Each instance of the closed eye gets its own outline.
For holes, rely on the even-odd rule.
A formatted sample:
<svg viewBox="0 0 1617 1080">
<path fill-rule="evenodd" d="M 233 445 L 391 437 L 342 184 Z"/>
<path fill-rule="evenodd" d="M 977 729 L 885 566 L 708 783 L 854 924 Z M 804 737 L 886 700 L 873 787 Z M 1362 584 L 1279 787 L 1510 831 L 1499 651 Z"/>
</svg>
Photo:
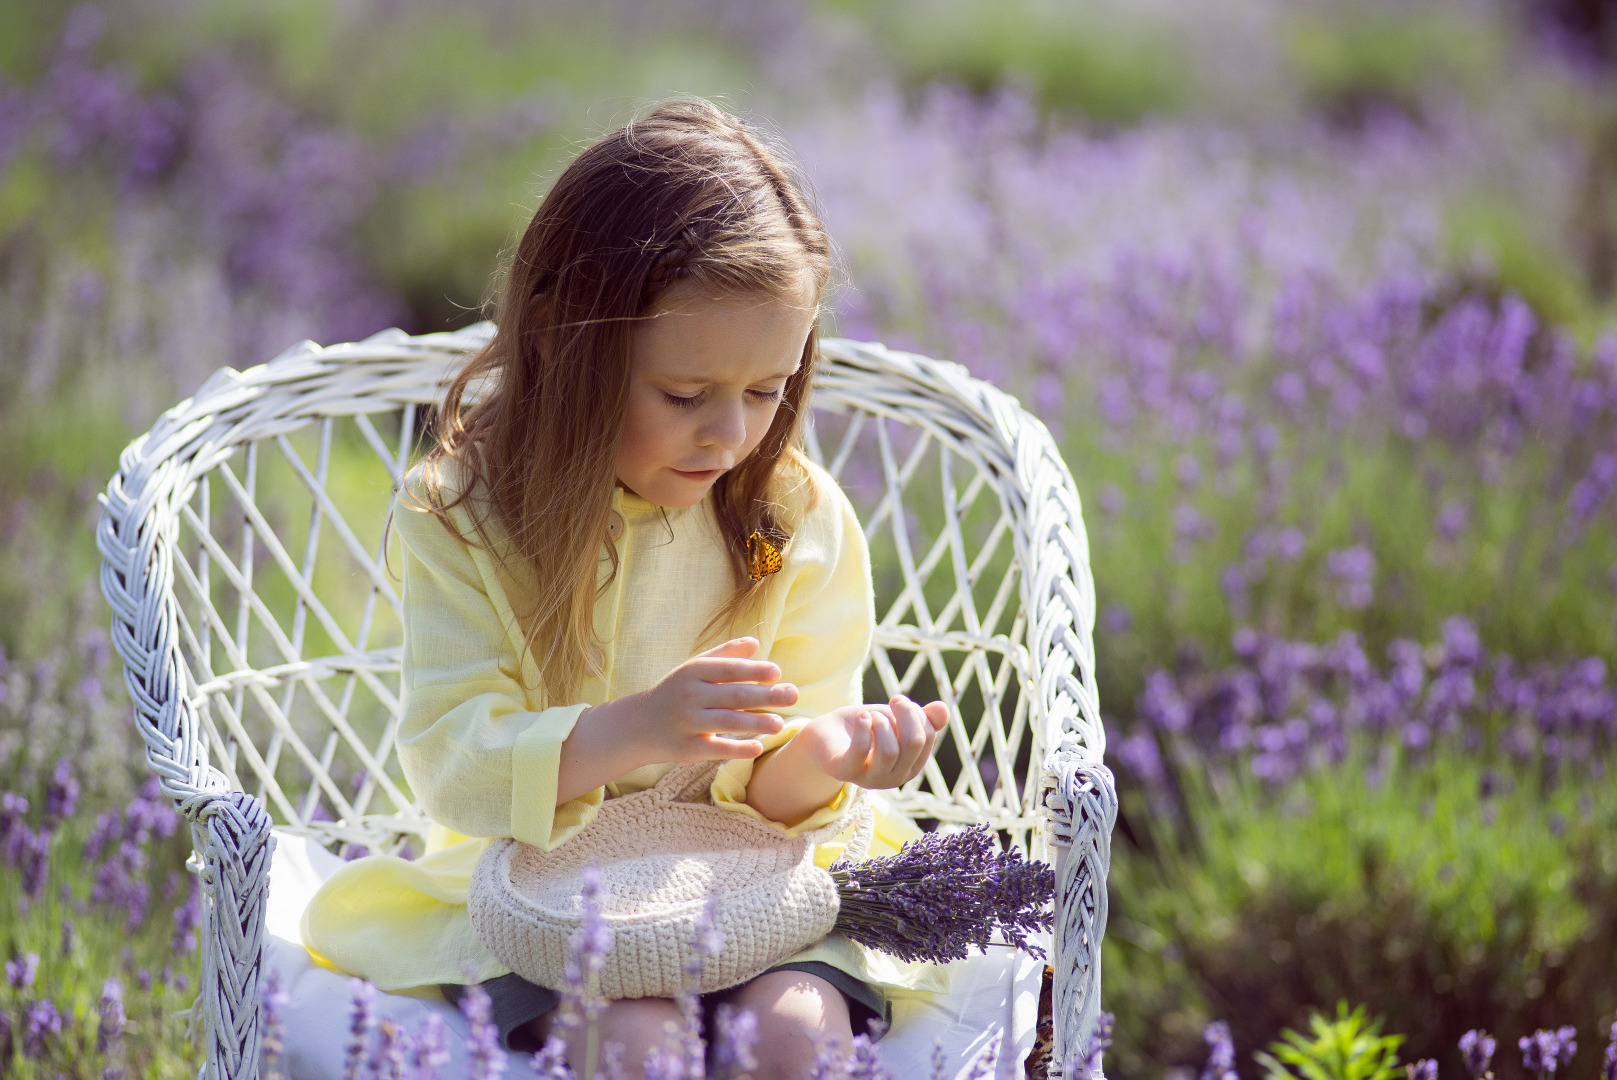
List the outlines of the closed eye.
<svg viewBox="0 0 1617 1080">
<path fill-rule="evenodd" d="M 706 393 L 689 396 L 680 396 L 666 392 L 662 393 L 666 402 L 676 408 L 683 409 L 692 409 L 701 405 L 706 397 Z M 780 401 L 784 392 L 780 389 L 769 391 L 758 390 L 749 388 L 746 393 L 759 403 L 772 403 Z"/>
</svg>

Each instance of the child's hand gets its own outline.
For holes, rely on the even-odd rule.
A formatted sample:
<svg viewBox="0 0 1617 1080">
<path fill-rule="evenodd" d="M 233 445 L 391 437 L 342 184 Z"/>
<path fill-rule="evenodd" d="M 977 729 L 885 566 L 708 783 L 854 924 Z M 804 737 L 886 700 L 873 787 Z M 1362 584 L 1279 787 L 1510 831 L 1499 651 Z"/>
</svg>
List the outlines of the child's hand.
<svg viewBox="0 0 1617 1080">
<path fill-rule="evenodd" d="M 749 737 L 780 732 L 784 722 L 778 714 L 742 711 L 792 706 L 799 696 L 795 685 L 779 682 L 781 671 L 774 662 L 748 660 L 760 647 L 757 638 L 745 637 L 726 642 L 678 666 L 654 686 L 636 696 L 641 724 L 640 734 L 652 752 L 651 761 L 687 762 L 754 758 L 762 752 L 762 743 Z"/>
<path fill-rule="evenodd" d="M 832 778 L 872 789 L 897 787 L 919 774 L 933 752 L 938 734 L 947 726 L 948 714 L 945 704 L 935 701 L 923 707 L 900 694 L 887 705 L 857 705 L 842 708 L 816 718 L 793 739 L 812 763 Z"/>
</svg>

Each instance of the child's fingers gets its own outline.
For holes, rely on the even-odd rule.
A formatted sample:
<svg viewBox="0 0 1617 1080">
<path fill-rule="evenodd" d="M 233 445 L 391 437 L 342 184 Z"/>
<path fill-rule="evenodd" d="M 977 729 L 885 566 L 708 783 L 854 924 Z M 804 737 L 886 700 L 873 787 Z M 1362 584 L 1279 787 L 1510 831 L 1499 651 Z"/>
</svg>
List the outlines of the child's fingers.
<svg viewBox="0 0 1617 1080">
<path fill-rule="evenodd" d="M 701 657 L 750 657 L 756 652 L 760 644 L 757 638 L 747 636 L 727 641 L 705 652 L 697 654 Z"/>
<path fill-rule="evenodd" d="M 902 780 L 907 780 L 918 772 L 926 756 L 930 751 L 936 733 L 927 716 L 917 704 L 905 696 L 899 695 L 893 698 L 891 703 L 895 732 L 899 746 L 895 768 Z"/>
<path fill-rule="evenodd" d="M 763 753 L 763 744 L 756 740 L 735 738 L 724 735 L 710 735 L 704 740 L 707 751 L 706 760 L 734 760 L 753 759 Z"/>
<path fill-rule="evenodd" d="M 748 712 L 724 709 L 704 709 L 701 715 L 701 734 L 733 735 L 739 737 L 776 734 L 784 727 L 784 719 L 777 714 Z"/>
<path fill-rule="evenodd" d="M 934 701 L 924 706 L 923 711 L 935 731 L 940 732 L 947 726 L 949 718 L 947 706 L 940 701 Z"/>
<path fill-rule="evenodd" d="M 872 712 L 866 710 L 860 712 L 849 726 L 849 745 L 846 759 L 855 766 L 856 770 L 864 770 L 868 765 L 874 743 L 874 729 L 879 720 Z"/>
<path fill-rule="evenodd" d="M 900 749 L 898 736 L 893 719 L 886 711 L 879 712 L 871 710 L 874 722 L 874 748 L 868 768 L 874 778 L 885 777 L 894 771 L 898 761 Z"/>
<path fill-rule="evenodd" d="M 769 661 L 756 661 L 734 657 L 714 657 L 702 656 L 687 662 L 685 668 L 702 681 L 714 683 L 774 683 L 781 678 L 779 666 Z"/>
<path fill-rule="evenodd" d="M 703 682 L 694 689 L 692 697 L 702 708 L 737 710 L 764 709 L 777 709 L 795 704 L 798 697 L 797 687 L 788 683 L 759 684 L 751 682 L 717 683 Z"/>
</svg>

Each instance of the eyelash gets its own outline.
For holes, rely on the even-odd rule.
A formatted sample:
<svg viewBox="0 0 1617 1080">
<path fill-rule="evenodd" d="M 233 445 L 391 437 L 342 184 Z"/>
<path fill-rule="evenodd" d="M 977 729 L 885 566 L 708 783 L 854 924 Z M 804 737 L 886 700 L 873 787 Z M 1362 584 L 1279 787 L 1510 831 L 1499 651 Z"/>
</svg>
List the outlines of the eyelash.
<svg viewBox="0 0 1617 1080">
<path fill-rule="evenodd" d="M 684 409 L 690 409 L 698 407 L 705 398 L 705 393 L 690 397 L 682 397 L 664 392 L 664 397 L 667 402 L 677 408 Z M 760 402 L 771 403 L 779 401 L 783 392 L 779 390 L 767 392 L 752 390 L 746 391 Z"/>
</svg>

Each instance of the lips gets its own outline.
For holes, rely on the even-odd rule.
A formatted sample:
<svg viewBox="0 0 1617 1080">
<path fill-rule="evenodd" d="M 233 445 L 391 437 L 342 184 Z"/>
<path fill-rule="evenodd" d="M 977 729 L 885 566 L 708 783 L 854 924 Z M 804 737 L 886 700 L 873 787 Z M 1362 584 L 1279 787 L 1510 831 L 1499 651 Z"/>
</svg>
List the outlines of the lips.
<svg viewBox="0 0 1617 1080">
<path fill-rule="evenodd" d="M 726 470 L 719 468 L 689 471 L 678 469 L 672 469 L 675 473 L 689 480 L 696 481 L 706 481 L 715 479 Z"/>
</svg>

